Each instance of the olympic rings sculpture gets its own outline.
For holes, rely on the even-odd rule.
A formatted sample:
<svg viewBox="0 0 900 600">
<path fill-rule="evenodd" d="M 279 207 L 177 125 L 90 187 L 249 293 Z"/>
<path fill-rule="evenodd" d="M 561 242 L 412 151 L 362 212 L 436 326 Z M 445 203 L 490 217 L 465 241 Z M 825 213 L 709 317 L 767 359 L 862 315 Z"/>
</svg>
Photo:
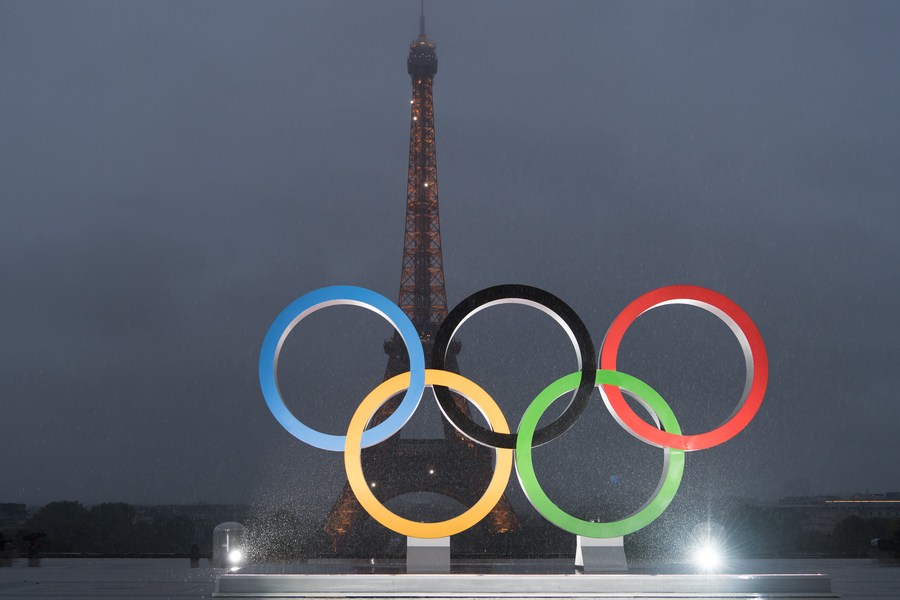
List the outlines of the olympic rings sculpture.
<svg viewBox="0 0 900 600">
<path fill-rule="evenodd" d="M 421 538 L 449 537 L 472 526 L 486 516 L 501 498 L 508 482 L 513 464 L 525 495 L 542 516 L 566 531 L 587 537 L 602 538 L 620 537 L 641 529 L 661 515 L 674 498 L 682 478 L 686 452 L 710 448 L 733 438 L 748 425 L 760 408 L 768 381 L 768 358 L 762 338 L 753 321 L 737 304 L 717 292 L 697 286 L 668 286 L 646 293 L 629 304 L 614 320 L 603 340 L 598 365 L 588 328 L 567 304 L 545 290 L 523 285 L 499 285 L 476 292 L 458 304 L 443 321 L 436 334 L 431 359 L 434 369 L 426 369 L 423 349 L 414 325 L 399 307 L 380 294 L 355 286 L 330 286 L 309 292 L 288 305 L 272 323 L 263 341 L 259 363 L 260 384 L 267 406 L 281 425 L 297 439 L 322 450 L 343 451 L 348 481 L 362 507 L 379 523 L 400 534 Z M 363 399 L 350 421 L 346 436 L 325 434 L 306 426 L 286 407 L 277 382 L 278 361 L 285 338 L 304 317 L 335 304 L 362 307 L 383 317 L 397 330 L 409 353 L 410 371 L 384 381 Z M 675 415 L 661 396 L 645 382 L 616 370 L 617 352 L 628 328 L 641 315 L 659 306 L 681 304 L 698 307 L 718 317 L 728 326 L 742 347 L 746 368 L 745 387 L 731 416 L 721 425 L 706 433 L 684 436 Z M 453 519 L 425 524 L 405 519 L 387 509 L 372 493 L 362 473 L 361 450 L 397 434 L 415 413 L 426 387 L 432 388 L 444 417 L 462 434 L 473 441 L 496 450 L 495 473 L 484 494 L 472 507 Z M 532 448 L 552 441 L 570 429 L 584 411 L 595 386 L 614 419 L 635 438 L 664 450 L 664 466 L 655 494 L 638 510 L 624 519 L 603 523 L 589 522 L 570 515 L 554 504 L 539 484 L 532 461 Z M 460 375 L 443 369 L 454 333 L 473 315 L 492 306 L 511 303 L 534 307 L 553 318 L 565 331 L 578 355 L 578 370 L 551 383 L 529 404 L 515 432 L 511 432 L 500 407 L 480 386 Z M 365 429 L 380 406 L 402 391 L 405 395 L 391 416 L 371 429 Z M 552 403 L 571 392 L 568 405 L 556 420 L 538 430 L 538 421 Z M 490 428 L 480 426 L 454 403 L 452 391 L 464 397 L 482 413 Z M 623 396 L 623 390 L 647 410 L 656 426 L 649 424 L 634 411 Z"/>
</svg>

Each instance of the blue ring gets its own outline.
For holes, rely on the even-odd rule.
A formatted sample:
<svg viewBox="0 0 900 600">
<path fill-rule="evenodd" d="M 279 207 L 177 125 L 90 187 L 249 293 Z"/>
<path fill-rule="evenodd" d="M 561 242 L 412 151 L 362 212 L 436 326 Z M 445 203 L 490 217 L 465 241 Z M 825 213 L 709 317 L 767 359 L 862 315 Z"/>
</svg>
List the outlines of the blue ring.
<svg viewBox="0 0 900 600">
<path fill-rule="evenodd" d="M 294 327 L 305 317 L 321 308 L 337 305 L 350 305 L 362 307 L 378 314 L 387 320 L 399 333 L 406 347 L 410 361 L 410 385 L 398 407 L 388 419 L 363 433 L 361 447 L 368 447 L 381 442 L 398 432 L 414 414 L 422 397 L 425 385 L 425 362 L 423 348 L 417 331 L 407 315 L 395 304 L 382 295 L 364 288 L 353 286 L 332 286 L 318 289 L 303 295 L 285 308 L 271 325 L 263 341 L 259 363 L 259 376 L 261 388 L 269 409 L 282 426 L 297 439 L 320 449 L 340 452 L 344 450 L 346 436 L 327 434 L 314 430 L 297 419 L 285 405 L 277 383 L 277 364 L 283 342 Z"/>
</svg>

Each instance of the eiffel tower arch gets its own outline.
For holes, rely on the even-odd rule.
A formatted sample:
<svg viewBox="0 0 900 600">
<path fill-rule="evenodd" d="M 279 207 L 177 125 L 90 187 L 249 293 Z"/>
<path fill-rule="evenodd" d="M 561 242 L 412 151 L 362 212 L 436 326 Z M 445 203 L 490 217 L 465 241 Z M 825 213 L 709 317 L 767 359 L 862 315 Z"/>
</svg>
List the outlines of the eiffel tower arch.
<svg viewBox="0 0 900 600">
<path fill-rule="evenodd" d="M 433 80 L 437 70 L 436 47 L 425 35 L 424 14 L 420 18 L 420 35 L 410 45 L 407 67 L 412 83 L 408 177 L 403 255 L 398 304 L 415 325 L 424 349 L 428 369 L 435 331 L 448 313 L 442 261 L 433 98 Z M 467 506 L 474 504 L 487 487 L 492 475 L 494 451 L 471 441 L 443 419 L 443 437 L 431 439 L 401 439 L 399 432 L 387 440 L 362 452 L 363 471 L 381 502 L 410 493 L 427 492 L 441 494 Z M 370 554 L 378 549 L 366 547 L 372 540 L 367 534 L 371 520 L 346 482 L 324 526 L 334 551 L 341 554 Z M 518 519 L 505 494 L 481 524 L 484 535 L 502 535 L 519 529 Z M 402 339 L 396 333 L 383 344 L 388 357 L 385 379 L 409 370 L 408 357 Z M 384 404 L 372 418 L 373 425 L 385 420 L 400 402 L 400 395 Z M 456 372 L 460 343 L 455 341 L 447 351 L 446 368 Z M 468 402 L 457 396 L 457 405 L 468 414 Z"/>
</svg>

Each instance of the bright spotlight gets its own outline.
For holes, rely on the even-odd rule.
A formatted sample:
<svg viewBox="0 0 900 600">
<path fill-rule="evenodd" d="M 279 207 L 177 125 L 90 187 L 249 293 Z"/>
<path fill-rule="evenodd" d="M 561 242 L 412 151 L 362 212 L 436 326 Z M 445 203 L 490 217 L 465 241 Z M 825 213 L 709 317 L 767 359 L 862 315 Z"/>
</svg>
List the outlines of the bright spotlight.
<svg viewBox="0 0 900 600">
<path fill-rule="evenodd" d="M 694 558 L 694 562 L 702 569 L 706 571 L 711 571 L 715 570 L 722 565 L 722 556 L 719 548 L 712 544 L 706 544 L 699 547 L 696 552 Z"/>
<path fill-rule="evenodd" d="M 229 561 L 233 564 L 238 564 L 243 560 L 243 556 L 242 552 L 238 549 L 234 549 L 229 552 L 228 557 Z"/>
</svg>

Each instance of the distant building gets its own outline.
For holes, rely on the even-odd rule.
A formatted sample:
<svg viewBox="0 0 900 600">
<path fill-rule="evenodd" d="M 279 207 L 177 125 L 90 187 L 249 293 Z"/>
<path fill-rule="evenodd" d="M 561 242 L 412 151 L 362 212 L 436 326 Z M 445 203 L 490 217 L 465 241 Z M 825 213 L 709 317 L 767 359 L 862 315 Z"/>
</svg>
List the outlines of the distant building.
<svg viewBox="0 0 900 600">
<path fill-rule="evenodd" d="M 900 519 L 900 491 L 874 494 L 867 493 L 844 496 L 823 495 L 817 496 L 792 496 L 783 498 L 776 503 L 778 509 L 788 512 L 802 524 L 805 529 L 821 533 L 831 533 L 837 523 L 851 516 L 867 519 L 875 518 Z"/>
</svg>

